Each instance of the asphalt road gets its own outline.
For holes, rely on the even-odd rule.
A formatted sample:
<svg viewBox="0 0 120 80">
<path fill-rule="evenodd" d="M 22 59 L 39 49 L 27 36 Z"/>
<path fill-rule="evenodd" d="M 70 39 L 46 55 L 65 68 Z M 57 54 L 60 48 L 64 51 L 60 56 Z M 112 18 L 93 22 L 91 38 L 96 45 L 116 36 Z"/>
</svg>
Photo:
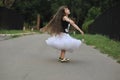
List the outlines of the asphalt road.
<svg viewBox="0 0 120 80">
<path fill-rule="evenodd" d="M 0 36 L 0 41 L 6 40 L 12 38 L 9 36 Z"/>
<path fill-rule="evenodd" d="M 80 48 L 72 53 L 68 53 L 67 51 L 66 57 L 70 58 L 72 60 L 68 63 L 61 63 L 57 60 L 59 56 L 60 51 L 57 50 L 50 47 L 46 45 L 45 41 L 49 36 L 45 34 L 33 34 L 35 35 L 30 35 L 17 38 L 10 39 L 8 40 L 4 40 L 0 41 L 0 80 L 120 80 L 120 64 L 116 63 L 116 61 L 106 55 L 107 54 L 102 54 L 100 51 L 93 48 L 84 44 L 82 44 Z"/>
</svg>

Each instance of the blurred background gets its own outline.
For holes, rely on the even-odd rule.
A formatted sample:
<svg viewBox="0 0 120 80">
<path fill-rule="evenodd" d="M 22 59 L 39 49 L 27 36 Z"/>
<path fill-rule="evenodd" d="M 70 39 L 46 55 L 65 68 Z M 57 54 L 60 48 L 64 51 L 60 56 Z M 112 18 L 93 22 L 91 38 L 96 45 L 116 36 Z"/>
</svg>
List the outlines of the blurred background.
<svg viewBox="0 0 120 80">
<path fill-rule="evenodd" d="M 45 26 L 45 25 L 51 18 L 60 6 L 65 5 L 66 5 L 70 8 L 71 12 L 70 16 L 83 31 L 88 34 L 99 34 L 106 35 L 113 39 L 118 40 L 120 40 L 120 33 L 119 29 L 120 25 L 120 0 L 0 0 L 0 30 L 6 29 L 9 30 L 14 29 L 18 30 L 27 29 L 34 29 L 38 30 L 41 28 Z"/>
</svg>

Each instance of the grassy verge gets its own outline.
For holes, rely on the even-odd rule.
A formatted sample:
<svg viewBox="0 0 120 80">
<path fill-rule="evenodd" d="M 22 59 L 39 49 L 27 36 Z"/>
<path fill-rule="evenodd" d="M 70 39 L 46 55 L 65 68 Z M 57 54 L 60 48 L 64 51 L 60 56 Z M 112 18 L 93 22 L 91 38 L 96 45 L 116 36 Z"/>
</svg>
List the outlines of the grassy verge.
<svg viewBox="0 0 120 80">
<path fill-rule="evenodd" d="M 117 62 L 119 62 L 120 64 L 120 42 L 116 41 L 110 39 L 105 36 L 99 35 L 95 35 L 85 34 L 84 36 L 85 42 L 88 46 L 89 45 L 95 46 L 96 49 L 98 49 L 103 53 L 107 54 L 117 60 Z M 80 35 L 78 34 L 76 35 L 72 35 L 75 37 L 79 39 L 80 39 L 84 38 Z"/>
<path fill-rule="evenodd" d="M 19 36 L 27 35 L 35 33 L 42 33 L 38 30 L 31 31 L 29 30 L 24 31 L 22 30 L 0 30 L 0 35 L 3 36 L 9 36 L 9 40 L 11 38 L 21 37 Z"/>
<path fill-rule="evenodd" d="M 32 33 L 30 32 L 42 33 L 38 30 L 31 31 L 29 30 L 24 31 L 22 30 L 0 30 L 0 34 L 13 34 L 26 33 Z"/>
<path fill-rule="evenodd" d="M 29 31 L 17 30 L 0 30 L 0 34 L 11 34 L 24 33 L 29 32 Z"/>
</svg>

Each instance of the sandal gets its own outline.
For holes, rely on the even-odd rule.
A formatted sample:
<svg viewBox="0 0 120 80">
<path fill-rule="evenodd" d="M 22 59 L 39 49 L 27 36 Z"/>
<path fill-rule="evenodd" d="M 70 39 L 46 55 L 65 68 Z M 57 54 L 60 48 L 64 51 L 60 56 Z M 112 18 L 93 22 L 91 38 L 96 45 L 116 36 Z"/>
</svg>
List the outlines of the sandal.
<svg viewBox="0 0 120 80">
<path fill-rule="evenodd" d="M 59 61 L 62 62 L 67 62 L 71 60 L 67 58 L 66 58 L 59 58 Z"/>
</svg>

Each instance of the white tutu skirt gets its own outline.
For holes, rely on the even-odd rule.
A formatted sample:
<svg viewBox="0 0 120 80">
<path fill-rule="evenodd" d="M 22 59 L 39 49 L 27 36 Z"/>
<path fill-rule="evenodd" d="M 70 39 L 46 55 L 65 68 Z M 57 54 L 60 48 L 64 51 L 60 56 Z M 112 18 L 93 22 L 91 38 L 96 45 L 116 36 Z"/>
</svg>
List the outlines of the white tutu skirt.
<svg viewBox="0 0 120 80">
<path fill-rule="evenodd" d="M 73 52 L 73 50 L 79 48 L 81 44 L 81 41 L 76 39 L 72 37 L 68 34 L 64 33 L 62 33 L 59 35 L 53 36 L 47 39 L 46 41 L 47 45 L 48 45 L 54 48 L 61 50 L 65 50 L 71 52 Z"/>
</svg>

